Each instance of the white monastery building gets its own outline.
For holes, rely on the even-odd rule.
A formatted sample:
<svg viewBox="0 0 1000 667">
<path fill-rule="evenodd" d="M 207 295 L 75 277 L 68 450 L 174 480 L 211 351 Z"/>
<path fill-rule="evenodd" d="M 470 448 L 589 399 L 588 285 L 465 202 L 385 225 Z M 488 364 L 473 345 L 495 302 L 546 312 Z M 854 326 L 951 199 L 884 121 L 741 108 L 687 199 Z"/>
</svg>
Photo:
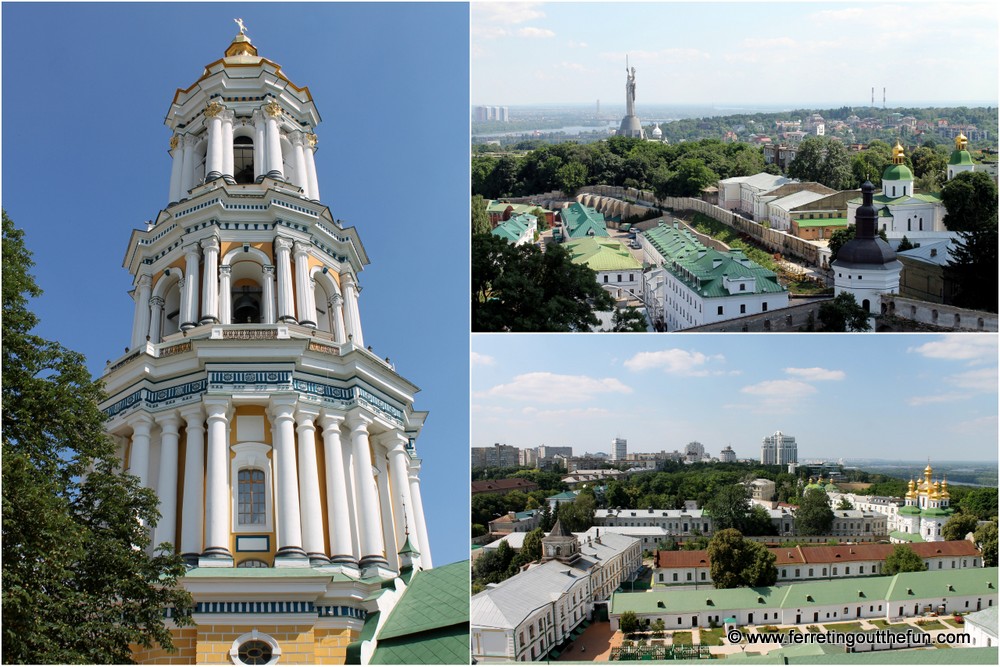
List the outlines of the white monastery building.
<svg viewBox="0 0 1000 667">
<path fill-rule="evenodd" d="M 134 284 L 135 314 L 128 353 L 107 367 L 103 379 L 109 397 L 102 406 L 126 470 L 159 495 L 161 516 L 152 543 L 171 543 L 191 567 L 180 583 L 194 595 L 196 627 L 172 629 L 182 650 L 171 659 L 200 663 L 273 664 L 284 653 L 286 661 L 326 662 L 367 661 L 374 653 L 376 632 L 412 582 L 432 567 L 419 480 L 421 461 L 414 446 L 427 414 L 412 407 L 417 387 L 364 347 L 358 275 L 369 261 L 356 229 L 336 219 L 321 201 L 314 160 L 320 116 L 308 89 L 290 82 L 278 65 L 258 55 L 240 22 L 240 34 L 194 83 L 176 91 L 166 116 L 173 162 L 166 206 L 146 229 L 133 230 L 123 262 Z M 163 659 L 159 648 L 136 653 L 138 663 Z"/>
</svg>

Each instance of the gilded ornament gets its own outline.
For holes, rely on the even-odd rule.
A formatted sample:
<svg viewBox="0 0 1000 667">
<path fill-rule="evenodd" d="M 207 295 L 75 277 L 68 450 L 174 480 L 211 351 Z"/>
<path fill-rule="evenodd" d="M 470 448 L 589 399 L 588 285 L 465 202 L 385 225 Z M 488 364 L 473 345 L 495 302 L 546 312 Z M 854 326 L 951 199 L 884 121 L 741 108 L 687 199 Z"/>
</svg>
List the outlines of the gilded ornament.
<svg viewBox="0 0 1000 667">
<path fill-rule="evenodd" d="M 315 147 L 318 143 L 318 139 L 316 135 L 314 134 L 309 134 L 308 136 L 307 134 L 309 146 L 311 147 Z"/>
<path fill-rule="evenodd" d="M 280 106 L 275 102 L 271 102 L 264 106 L 264 110 L 268 115 L 272 117 L 276 117 L 280 116 L 282 112 Z"/>
<path fill-rule="evenodd" d="M 171 137 L 170 142 L 170 147 L 172 150 L 177 148 L 177 147 L 179 143 L 179 136 L 175 135 Z"/>
<path fill-rule="evenodd" d="M 213 118 L 220 114 L 224 109 L 223 105 L 218 102 L 213 102 L 206 107 L 204 114 L 206 118 Z"/>
</svg>

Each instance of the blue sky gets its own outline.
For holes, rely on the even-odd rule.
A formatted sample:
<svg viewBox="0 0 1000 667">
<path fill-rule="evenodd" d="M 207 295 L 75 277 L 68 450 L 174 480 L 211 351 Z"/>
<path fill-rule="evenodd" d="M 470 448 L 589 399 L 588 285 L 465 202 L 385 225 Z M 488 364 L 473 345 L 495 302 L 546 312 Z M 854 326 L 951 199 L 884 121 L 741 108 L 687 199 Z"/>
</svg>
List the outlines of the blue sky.
<svg viewBox="0 0 1000 667">
<path fill-rule="evenodd" d="M 324 122 L 318 126 L 317 170 L 322 198 L 336 217 L 357 228 L 372 263 L 361 274 L 361 316 L 366 340 L 380 356 L 390 356 L 399 373 L 421 388 L 414 408 L 431 411 L 417 448 L 424 459 L 422 492 L 436 564 L 467 559 L 467 504 L 457 502 L 446 481 L 467 478 L 468 398 L 468 7 L 462 4 L 215 4 L 4 4 L 2 10 L 3 71 L 2 206 L 23 230 L 36 261 L 35 274 L 45 294 L 32 305 L 41 318 L 39 333 L 85 354 L 92 373 L 101 374 L 105 360 L 119 357 L 129 342 L 133 313 L 129 275 L 121 266 L 130 232 L 167 205 L 170 172 L 169 133 L 163 121 L 176 88 L 192 85 L 207 64 L 220 58 L 238 30 L 232 19 L 241 16 L 260 55 L 280 64 L 291 81 L 309 87 Z"/>
<path fill-rule="evenodd" d="M 643 104 L 789 105 L 870 106 L 872 86 L 876 86 L 876 104 L 881 105 L 882 87 L 886 87 L 888 106 L 916 103 L 996 102 L 998 96 L 997 3 L 911 1 L 910 2 L 862 2 L 474 3 L 471 14 L 471 103 L 499 105 L 566 103 L 624 107 L 625 59 L 637 69 L 636 111 L 641 117 Z"/>
<path fill-rule="evenodd" d="M 667 336 L 580 334 L 572 336 L 532 335 L 478 335 L 472 340 L 472 446 L 486 446 L 498 442 L 520 447 L 572 445 L 575 453 L 608 451 L 612 437 L 626 437 L 630 451 L 679 451 L 690 441 L 700 441 L 713 456 L 730 444 L 739 458 L 759 456 L 760 439 L 779 430 L 796 438 L 800 459 L 856 457 L 920 460 L 997 460 L 997 336 L 986 334 L 940 335 L 879 334 L 825 335 L 684 334 Z"/>
</svg>

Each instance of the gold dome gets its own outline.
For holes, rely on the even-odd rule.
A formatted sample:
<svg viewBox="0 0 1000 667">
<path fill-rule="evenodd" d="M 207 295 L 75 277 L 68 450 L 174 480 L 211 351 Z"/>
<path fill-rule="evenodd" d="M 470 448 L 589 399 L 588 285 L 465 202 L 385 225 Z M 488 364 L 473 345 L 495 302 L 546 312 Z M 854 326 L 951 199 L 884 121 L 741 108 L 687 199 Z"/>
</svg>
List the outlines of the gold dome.
<svg viewBox="0 0 1000 667">
<path fill-rule="evenodd" d="M 946 479 L 943 479 L 941 483 L 940 492 L 940 497 L 943 499 L 950 499 L 950 494 L 948 490 L 948 487 Z"/>
<path fill-rule="evenodd" d="M 893 158 L 893 164 L 903 164 L 905 160 L 905 153 L 904 149 L 898 139 L 896 145 L 892 148 Z"/>
<path fill-rule="evenodd" d="M 955 140 L 955 144 L 956 150 L 961 151 L 966 150 L 968 143 L 968 139 L 961 131 Z"/>
</svg>

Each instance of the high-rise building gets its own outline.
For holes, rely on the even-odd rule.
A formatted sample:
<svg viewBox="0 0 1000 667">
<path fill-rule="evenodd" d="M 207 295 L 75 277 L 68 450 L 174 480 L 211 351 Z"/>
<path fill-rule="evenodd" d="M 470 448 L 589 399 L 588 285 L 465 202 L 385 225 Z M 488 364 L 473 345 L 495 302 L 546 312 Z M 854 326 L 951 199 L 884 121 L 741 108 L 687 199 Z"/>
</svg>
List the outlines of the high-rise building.
<svg viewBox="0 0 1000 667">
<path fill-rule="evenodd" d="M 610 461 L 624 461 L 627 457 L 627 440 L 623 438 L 616 438 L 618 437 L 612 439 Z"/>
<path fill-rule="evenodd" d="M 703 459 L 705 451 L 704 446 L 698 442 L 694 441 L 689 443 L 685 447 L 685 460 L 689 462 L 696 462 Z"/>
<path fill-rule="evenodd" d="M 516 467 L 520 466 L 520 452 L 517 447 L 496 443 L 490 447 L 473 447 L 471 453 L 471 464 L 472 469 L 497 467 L 501 468 Z"/>
<path fill-rule="evenodd" d="M 736 455 L 734 451 L 731 447 L 732 446 L 728 446 L 722 450 L 720 454 L 720 462 L 736 462 Z"/>
<path fill-rule="evenodd" d="M 797 446 L 794 437 L 784 435 L 781 431 L 777 431 L 773 435 L 767 436 L 762 439 L 760 463 L 768 465 L 786 465 L 792 463 L 797 463 Z"/>
<path fill-rule="evenodd" d="M 314 158 L 319 115 L 308 88 L 293 84 L 277 64 L 262 57 L 241 28 L 221 58 L 209 64 L 193 84 L 176 90 L 167 117 L 173 163 L 166 205 L 149 227 L 131 232 L 124 263 L 133 280 L 135 311 L 129 348 L 123 357 L 109 364 L 103 378 L 108 397 L 101 405 L 127 471 L 158 495 L 161 515 L 151 543 L 169 543 L 190 565 L 180 583 L 193 594 L 195 627 L 173 629 L 179 661 L 270 665 L 283 655 L 305 662 L 344 662 L 352 642 L 375 637 L 377 619 L 387 617 L 432 566 L 422 500 L 416 440 L 427 414 L 413 409 L 414 385 L 365 347 L 358 300 L 358 274 L 369 262 L 356 228 L 344 226 L 321 201 Z M 135 653 L 138 663 L 161 659 L 156 648 Z"/>
</svg>

